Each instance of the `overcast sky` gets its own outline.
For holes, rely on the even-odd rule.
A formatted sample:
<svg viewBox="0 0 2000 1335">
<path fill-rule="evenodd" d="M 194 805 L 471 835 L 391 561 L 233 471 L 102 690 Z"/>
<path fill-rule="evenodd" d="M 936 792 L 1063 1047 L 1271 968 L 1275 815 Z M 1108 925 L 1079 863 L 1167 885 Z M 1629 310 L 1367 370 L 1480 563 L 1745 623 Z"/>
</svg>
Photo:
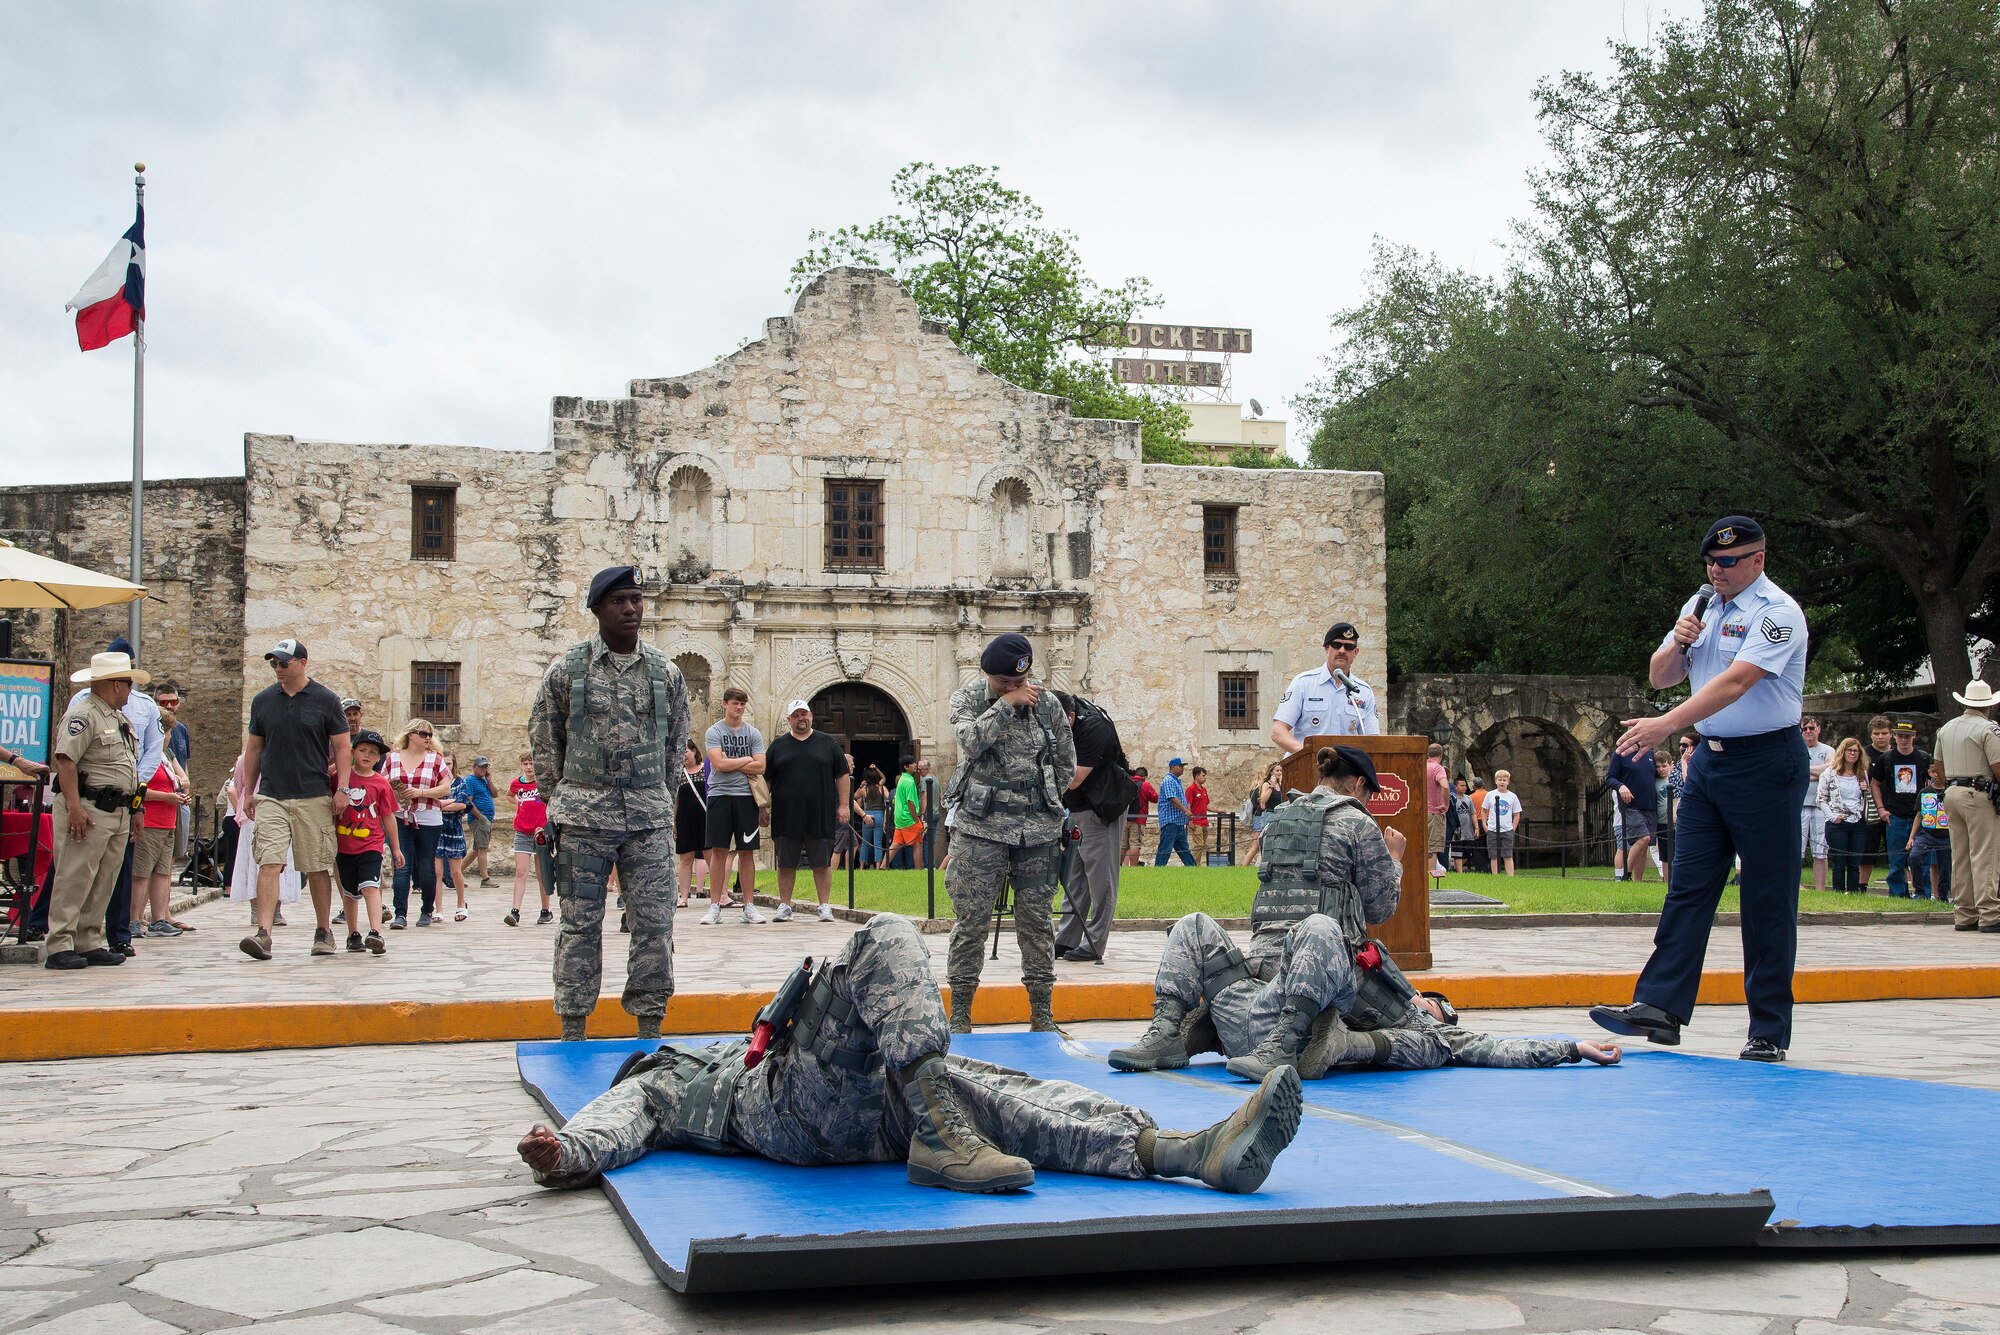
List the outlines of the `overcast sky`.
<svg viewBox="0 0 2000 1335">
<path fill-rule="evenodd" d="M 1282 413 L 1329 349 L 1328 315 L 1359 299 L 1372 237 L 1413 245 L 1458 265 L 1495 270 L 1508 220 L 1526 212 L 1525 171 L 1542 157 L 1529 93 L 1539 76 L 1608 65 L 1608 41 L 1640 42 L 1681 4 L 1641 0 L 1339 4 L 711 4 L 343 3 L 13 4 L 0 11 L 0 482 L 65 482 L 129 478 L 131 341 L 80 354 L 64 305 L 131 220 L 131 162 L 148 162 L 147 476 L 240 474 L 245 430 L 336 440 L 545 447 L 550 397 L 622 395 L 626 381 L 701 368 L 790 309 L 786 276 L 812 228 L 867 221 L 887 210 L 891 174 L 909 160 L 991 164 L 1073 233 L 1094 277 L 1148 276 L 1164 297 L 1157 319 L 1254 328 L 1257 352 L 1236 360 L 1236 393 Z"/>
</svg>

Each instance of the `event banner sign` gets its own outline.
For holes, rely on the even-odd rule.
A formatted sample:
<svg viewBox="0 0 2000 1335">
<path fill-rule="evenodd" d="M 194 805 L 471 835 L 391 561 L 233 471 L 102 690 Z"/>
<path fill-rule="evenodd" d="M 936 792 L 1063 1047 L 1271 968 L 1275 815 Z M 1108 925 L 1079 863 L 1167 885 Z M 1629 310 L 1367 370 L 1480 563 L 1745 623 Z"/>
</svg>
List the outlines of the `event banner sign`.
<svg viewBox="0 0 2000 1335">
<path fill-rule="evenodd" d="M 49 764 L 54 681 L 54 663 L 30 660 L 0 660 L 0 747 L 39 763 Z"/>
</svg>

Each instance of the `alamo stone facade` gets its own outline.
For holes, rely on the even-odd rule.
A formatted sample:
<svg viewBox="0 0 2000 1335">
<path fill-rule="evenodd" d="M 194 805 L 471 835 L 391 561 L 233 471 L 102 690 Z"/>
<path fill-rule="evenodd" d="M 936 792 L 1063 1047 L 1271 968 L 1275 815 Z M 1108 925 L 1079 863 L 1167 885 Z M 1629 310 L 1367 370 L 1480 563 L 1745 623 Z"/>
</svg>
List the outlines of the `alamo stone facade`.
<svg viewBox="0 0 2000 1335">
<path fill-rule="evenodd" d="M 749 689 L 753 722 L 775 736 L 786 699 L 813 699 L 823 728 L 855 739 L 857 756 L 884 759 L 907 740 L 947 769 L 955 758 L 946 707 L 992 634 L 1021 630 L 1036 643 L 1038 676 L 1097 699 L 1118 719 L 1131 761 L 1159 771 L 1172 753 L 1209 766 L 1217 806 L 1234 807 L 1270 748 L 1268 722 L 1290 675 L 1320 661 L 1324 626 L 1343 617 L 1365 627 L 1359 673 L 1383 685 L 1385 602 L 1383 486 L 1379 474 L 1144 464 L 1136 423 L 1072 418 L 1066 401 L 1021 390 L 978 367 L 884 273 L 843 268 L 822 275 L 758 341 L 692 375 L 633 381 L 622 400 L 555 399 L 548 450 L 333 443 L 257 434 L 245 437 L 240 635 L 234 638 L 242 703 L 269 679 L 260 653 L 284 634 L 306 639 L 320 679 L 366 702 L 369 722 L 385 731 L 451 692 L 458 721 L 440 732 L 462 759 L 484 750 L 505 770 L 523 745 L 530 696 L 547 662 L 593 626 L 580 601 L 592 572 L 611 563 L 639 565 L 648 584 L 647 636 L 684 668 L 700 723 L 715 718 L 725 684 Z M 1249 726 L 1224 726 L 1223 673 Z M 430 549 L 418 556 L 419 505 L 428 507 Z"/>
</svg>

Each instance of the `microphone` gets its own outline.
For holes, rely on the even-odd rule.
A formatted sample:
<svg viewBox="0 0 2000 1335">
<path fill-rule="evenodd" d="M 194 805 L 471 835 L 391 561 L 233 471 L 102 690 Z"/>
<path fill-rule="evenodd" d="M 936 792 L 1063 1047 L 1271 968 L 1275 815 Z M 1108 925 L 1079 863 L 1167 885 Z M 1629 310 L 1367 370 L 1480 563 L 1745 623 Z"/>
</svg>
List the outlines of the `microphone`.
<svg viewBox="0 0 2000 1335">
<path fill-rule="evenodd" d="M 1342 669 L 1333 669 L 1332 676 L 1335 682 L 1341 686 L 1350 697 L 1359 695 L 1359 687 Z"/>
<path fill-rule="evenodd" d="M 1715 592 L 1711 584 L 1705 583 L 1700 586 L 1692 613 L 1693 617 L 1699 621 L 1703 619 Z M 1684 656 L 1691 656 L 1692 644 L 1683 647 Z"/>
</svg>

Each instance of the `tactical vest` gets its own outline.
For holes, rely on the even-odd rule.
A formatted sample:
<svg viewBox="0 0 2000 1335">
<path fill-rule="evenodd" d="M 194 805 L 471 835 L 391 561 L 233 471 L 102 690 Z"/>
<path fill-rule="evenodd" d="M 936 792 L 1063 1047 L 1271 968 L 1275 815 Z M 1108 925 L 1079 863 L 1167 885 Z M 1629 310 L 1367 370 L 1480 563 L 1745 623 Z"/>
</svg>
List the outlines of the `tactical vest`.
<svg viewBox="0 0 2000 1335">
<path fill-rule="evenodd" d="M 663 1045 L 651 1053 L 633 1053 L 617 1071 L 613 1086 L 663 1066 L 673 1069 L 679 1078 L 674 1105 L 665 1111 L 667 1129 L 686 1142 L 713 1153 L 734 1154 L 739 1152 L 728 1140 L 729 1117 L 739 1087 L 747 1073 L 742 1061 L 749 1040 L 737 1040 L 722 1048 L 713 1058 L 672 1045 Z"/>
<path fill-rule="evenodd" d="M 1275 811 L 1263 835 L 1258 873 L 1259 883 L 1251 913 L 1254 934 L 1284 929 L 1314 913 L 1323 913 L 1337 921 L 1347 945 L 1358 948 L 1366 939 L 1365 916 L 1359 895 L 1351 884 L 1327 884 L 1320 879 L 1319 860 L 1324 828 L 1333 811 L 1343 804 L 1356 805 L 1353 799 L 1317 790 L 1288 801 Z"/>
<path fill-rule="evenodd" d="M 962 759 L 944 793 L 946 805 L 965 807 L 969 815 L 982 818 L 996 812 L 1014 812 L 1038 810 L 1060 813 L 1067 810 L 1055 771 L 1057 744 L 1053 719 L 1064 717 L 1055 711 L 1062 709 L 1052 690 L 1045 687 L 1032 715 L 1043 734 L 1043 744 L 1037 755 L 1041 783 L 1032 789 L 994 788 L 975 777 L 976 763 L 970 758 Z"/>
<path fill-rule="evenodd" d="M 560 781 L 564 786 L 597 789 L 621 789 L 663 786 L 667 780 L 664 727 L 668 712 L 666 662 L 659 652 L 642 643 L 639 650 L 651 680 L 653 703 L 650 730 L 638 748 L 607 749 L 595 735 L 586 707 L 591 646 L 587 642 L 570 648 L 563 663 L 570 682 L 566 751 Z"/>
</svg>

